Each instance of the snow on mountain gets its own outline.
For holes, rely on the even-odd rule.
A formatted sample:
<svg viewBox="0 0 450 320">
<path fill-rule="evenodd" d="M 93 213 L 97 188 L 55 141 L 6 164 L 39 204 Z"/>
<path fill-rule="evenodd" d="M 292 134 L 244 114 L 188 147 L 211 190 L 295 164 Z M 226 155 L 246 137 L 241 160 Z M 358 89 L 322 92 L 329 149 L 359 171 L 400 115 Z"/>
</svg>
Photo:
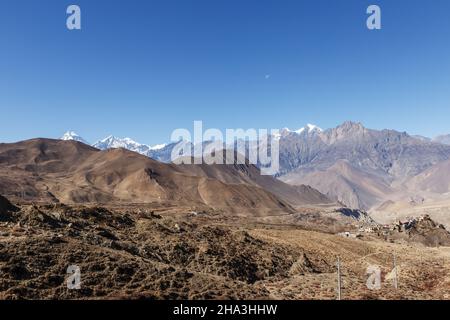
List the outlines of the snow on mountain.
<svg viewBox="0 0 450 320">
<path fill-rule="evenodd" d="M 76 133 L 73 131 L 68 131 L 59 139 L 61 140 L 72 141 L 70 140 L 81 142 L 85 144 L 89 144 L 89 143 Z"/>
<path fill-rule="evenodd" d="M 149 146 L 144 144 L 141 144 L 135 141 L 130 138 L 119 138 L 111 135 L 93 144 L 93 148 L 94 147 L 98 149 L 103 150 L 114 148 L 122 148 L 139 153 L 144 155 L 148 155 L 149 150 L 151 150 Z"/>
<path fill-rule="evenodd" d="M 296 130 L 291 130 L 288 128 L 282 128 L 279 133 L 279 135 L 276 135 L 275 138 L 278 138 L 287 136 L 292 133 L 300 135 L 302 134 L 306 134 L 319 133 L 323 131 L 321 128 L 315 125 L 311 124 L 307 124 L 307 125 Z"/>
<path fill-rule="evenodd" d="M 100 140 L 92 145 L 94 147 L 101 150 L 105 150 L 113 148 L 123 148 L 131 151 L 136 152 L 162 162 L 170 162 L 170 157 L 171 151 L 176 144 L 159 144 L 152 146 L 147 145 L 139 143 L 130 138 L 119 138 L 111 135 L 101 140 Z"/>
<path fill-rule="evenodd" d="M 157 145 L 149 147 L 150 150 L 158 150 L 162 149 L 168 145 L 166 144 L 157 144 Z"/>
<path fill-rule="evenodd" d="M 170 144 L 163 144 L 154 146 L 147 154 L 147 156 L 155 160 L 162 162 L 169 163 L 173 161 L 172 157 L 172 153 L 176 147 L 175 153 L 177 154 L 177 150 L 180 151 L 190 147 L 191 155 L 195 155 L 194 154 L 193 144 L 189 141 L 181 140 L 181 141 L 169 143 Z M 182 154 L 178 154 L 175 158 L 183 156 Z"/>
<path fill-rule="evenodd" d="M 307 131 L 311 132 L 315 131 L 322 132 L 323 130 L 319 127 L 315 125 L 311 124 L 307 124 L 305 128 Z"/>
<path fill-rule="evenodd" d="M 130 138 L 121 138 L 111 135 L 91 145 L 94 147 L 101 150 L 105 150 L 113 148 L 123 148 L 131 151 L 136 152 L 162 162 L 171 162 L 171 154 L 173 149 L 177 146 L 182 148 L 185 144 L 189 144 L 192 151 L 191 155 L 198 156 L 194 152 L 193 144 L 190 142 L 182 141 L 166 144 L 159 144 L 152 146 L 139 143 Z M 311 124 L 307 124 L 306 126 L 296 130 L 291 130 L 287 128 L 280 129 L 278 134 L 274 135 L 275 139 L 280 139 L 291 134 L 296 134 L 298 135 L 318 133 L 322 132 L 322 129 L 315 125 Z M 73 140 L 82 142 L 88 144 L 87 142 L 73 131 L 69 131 L 60 139 L 65 140 Z"/>
<path fill-rule="evenodd" d="M 322 132 L 323 130 L 319 127 L 315 125 L 311 124 L 307 124 L 307 125 L 297 130 L 291 132 L 293 132 L 299 134 L 305 133 Z"/>
</svg>

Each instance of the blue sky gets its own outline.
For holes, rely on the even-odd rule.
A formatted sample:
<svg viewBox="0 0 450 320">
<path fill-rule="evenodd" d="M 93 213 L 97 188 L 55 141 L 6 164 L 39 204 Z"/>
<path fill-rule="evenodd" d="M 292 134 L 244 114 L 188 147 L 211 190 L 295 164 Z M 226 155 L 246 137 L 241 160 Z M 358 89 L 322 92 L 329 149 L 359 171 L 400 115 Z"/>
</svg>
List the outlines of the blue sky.
<svg viewBox="0 0 450 320">
<path fill-rule="evenodd" d="M 131 137 L 140 142 L 152 144 L 168 141 L 172 130 L 179 128 L 191 129 L 194 120 L 203 120 L 205 128 L 298 128 L 307 123 L 314 123 L 323 128 L 333 127 L 346 120 L 360 121 L 370 128 L 389 128 L 430 136 L 450 132 L 450 0 L 398 0 L 394 1 L 374 0 L 269 0 L 71 0 L 0 0 L 0 141 L 8 142 L 37 137 L 59 137 L 67 130 L 74 130 L 91 142 L 110 134 Z M 82 12 L 82 31 L 69 31 L 66 27 L 66 7 L 71 4 L 80 5 Z M 371 4 L 378 4 L 382 11 L 382 31 L 369 31 L 366 27 L 366 8 Z"/>
</svg>

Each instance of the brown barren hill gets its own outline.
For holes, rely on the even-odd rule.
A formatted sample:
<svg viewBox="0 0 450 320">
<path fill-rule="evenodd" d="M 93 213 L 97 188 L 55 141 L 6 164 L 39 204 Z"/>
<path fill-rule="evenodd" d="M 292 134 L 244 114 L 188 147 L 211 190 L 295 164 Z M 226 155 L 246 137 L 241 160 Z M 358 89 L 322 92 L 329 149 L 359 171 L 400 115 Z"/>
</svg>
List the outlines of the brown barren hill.
<svg viewBox="0 0 450 320">
<path fill-rule="evenodd" d="M 222 165 L 210 166 L 181 166 L 173 164 L 164 164 L 141 155 L 124 149 L 114 149 L 101 151 L 78 142 L 46 139 L 35 139 L 17 143 L 0 145 L 0 192 L 13 199 L 28 201 L 77 203 L 144 203 L 169 201 L 185 205 L 205 205 L 218 209 L 225 209 L 231 212 L 257 212 L 257 214 L 270 214 L 278 212 L 288 213 L 293 212 L 288 196 L 291 191 L 291 198 L 305 199 L 305 204 L 310 196 L 313 201 L 327 200 L 317 192 L 307 188 L 305 192 L 295 187 L 291 187 L 271 177 L 260 176 L 258 168 L 251 166 L 246 168 Z M 250 174 L 243 174 L 243 170 L 251 170 Z"/>
<path fill-rule="evenodd" d="M 186 172 L 194 172 L 196 175 L 216 179 L 225 183 L 234 184 L 246 184 L 262 188 L 272 193 L 278 197 L 288 202 L 292 205 L 298 207 L 308 205 L 330 205 L 335 203 L 324 195 L 312 187 L 305 185 L 300 185 L 294 186 L 283 182 L 269 175 L 262 175 L 260 169 L 254 165 L 250 163 L 248 159 L 239 163 L 235 160 L 239 157 L 235 154 L 234 159 L 235 163 L 231 164 L 198 164 L 200 165 L 188 164 L 180 165 L 179 168 Z"/>
<path fill-rule="evenodd" d="M 352 165 L 346 160 L 338 160 L 334 165 L 324 170 L 305 171 L 298 169 L 289 173 L 281 178 L 285 182 L 293 185 L 298 184 L 307 184 L 324 193 L 332 199 L 339 201 L 352 208 L 361 208 L 365 210 L 385 199 L 393 192 L 389 184 L 382 177 L 364 171 Z"/>
</svg>

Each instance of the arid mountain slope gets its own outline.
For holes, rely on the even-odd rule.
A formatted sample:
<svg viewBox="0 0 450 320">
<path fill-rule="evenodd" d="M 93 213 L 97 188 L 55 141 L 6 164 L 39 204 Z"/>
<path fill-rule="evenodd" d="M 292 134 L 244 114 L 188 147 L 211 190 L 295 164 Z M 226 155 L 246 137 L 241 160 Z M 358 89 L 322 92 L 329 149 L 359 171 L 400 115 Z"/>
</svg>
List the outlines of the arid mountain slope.
<svg viewBox="0 0 450 320">
<path fill-rule="evenodd" d="M 267 175 L 261 175 L 260 170 L 255 165 L 251 164 L 246 159 L 245 164 L 213 165 L 202 164 L 198 165 L 188 165 L 184 164 L 177 167 L 187 174 L 194 172 L 196 176 L 212 178 L 228 184 L 241 184 L 243 183 L 260 187 L 287 201 L 294 206 L 303 206 L 306 204 L 311 204 L 315 205 L 322 204 L 329 205 L 335 203 L 318 191 L 306 185 L 293 186 Z"/>
<path fill-rule="evenodd" d="M 379 176 L 365 172 L 360 169 L 353 166 L 346 160 L 338 160 L 334 165 L 324 170 L 320 170 L 306 171 L 298 169 L 282 177 L 281 180 L 294 185 L 299 181 L 305 184 L 310 185 L 326 195 L 330 198 L 345 204 L 352 208 L 368 209 L 374 205 L 379 201 L 387 197 L 392 191 L 389 185 Z"/>
<path fill-rule="evenodd" d="M 398 132 L 394 130 L 374 130 L 365 128 L 361 123 L 346 122 L 330 130 L 297 134 L 292 132 L 280 137 L 280 163 L 282 167 L 280 179 L 291 184 L 306 184 L 333 198 L 341 201 L 346 205 L 354 208 L 367 209 L 377 207 L 386 201 L 409 197 L 409 183 L 414 188 L 421 181 L 421 190 L 428 190 L 439 193 L 447 188 L 445 178 L 450 174 L 449 167 L 439 163 L 450 160 L 450 146 L 414 137 L 404 132 Z M 427 170 L 433 171 L 437 177 L 438 183 L 422 176 L 428 174 Z M 417 183 L 410 179 L 418 175 Z"/>
<path fill-rule="evenodd" d="M 433 166 L 418 175 L 413 177 L 409 179 L 404 183 L 405 187 L 411 190 L 422 191 L 427 191 L 440 194 L 450 194 L 450 160 L 444 161 Z"/>
<path fill-rule="evenodd" d="M 213 168 L 190 166 L 179 166 L 172 164 L 164 164 L 125 149 L 116 149 L 101 151 L 78 142 L 43 139 L 36 139 L 12 144 L 0 144 L 0 193 L 12 198 L 36 201 L 77 203 L 94 202 L 104 203 L 111 202 L 140 202 L 145 203 L 167 201 L 193 205 L 205 205 L 215 208 L 224 208 L 231 212 L 244 209 L 260 213 L 273 211 L 292 212 L 292 206 L 284 199 L 290 197 L 279 197 L 245 175 L 239 172 L 238 167 L 218 165 Z M 288 186 L 267 176 L 264 181 L 268 185 L 283 186 L 286 193 L 300 194 L 301 189 Z M 307 193 L 314 194 L 313 201 L 324 196 L 317 192 L 306 189 Z M 258 174 L 256 167 L 247 167 L 256 178 Z"/>
<path fill-rule="evenodd" d="M 393 130 L 375 130 L 366 128 L 360 123 L 346 122 L 335 128 L 311 134 L 298 134 L 292 133 L 280 139 L 280 163 L 284 174 L 299 167 L 323 170 L 335 164 L 339 160 L 346 160 L 363 170 L 367 172 L 373 172 L 386 175 L 393 179 L 400 179 L 416 175 L 435 164 L 450 159 L 450 146 L 421 140 L 413 137 L 404 132 L 400 132 Z"/>
<path fill-rule="evenodd" d="M 394 192 L 388 197 L 389 199 L 380 205 L 375 207 L 371 211 L 371 216 L 379 222 L 384 223 L 389 223 L 395 220 L 416 216 L 424 214 L 428 214 L 435 220 L 443 224 L 450 229 L 450 161 L 444 161 L 431 167 L 419 174 L 394 187 Z"/>
</svg>

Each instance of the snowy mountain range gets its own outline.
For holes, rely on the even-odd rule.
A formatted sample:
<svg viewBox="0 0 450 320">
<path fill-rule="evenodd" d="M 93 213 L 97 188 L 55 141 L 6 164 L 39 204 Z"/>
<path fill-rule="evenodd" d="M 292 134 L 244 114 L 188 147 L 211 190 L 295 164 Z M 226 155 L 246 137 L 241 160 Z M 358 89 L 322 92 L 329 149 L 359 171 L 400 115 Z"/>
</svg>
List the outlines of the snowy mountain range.
<svg viewBox="0 0 450 320">
<path fill-rule="evenodd" d="M 163 162 L 171 162 L 171 155 L 173 148 L 182 142 L 177 142 L 166 144 L 160 144 L 152 146 L 139 143 L 130 138 L 120 138 L 111 135 L 92 144 L 89 143 L 79 135 L 73 131 L 68 131 L 59 139 L 64 140 L 75 140 L 92 146 L 98 149 L 103 150 L 114 148 L 124 148 Z M 307 125 L 296 130 L 292 130 L 288 128 L 281 129 L 278 134 L 273 136 L 277 139 L 282 140 L 283 145 L 289 144 L 292 139 L 302 139 L 299 141 L 307 141 L 306 145 L 308 145 L 307 150 L 311 150 L 312 146 L 318 144 L 315 142 L 322 140 L 323 138 L 316 140 L 330 130 L 325 131 L 316 125 L 312 124 L 307 124 Z M 414 136 L 412 137 L 425 142 L 433 142 L 450 145 L 450 135 L 443 135 L 433 139 L 420 136 Z M 338 138 L 338 134 L 328 138 L 332 140 Z M 192 148 L 194 146 L 191 142 L 184 141 L 181 143 L 190 144 Z M 292 150 L 292 157 L 297 153 Z M 210 142 L 204 142 L 205 146 Z M 292 159 L 295 164 L 296 160 Z M 341 126 L 337 128 L 343 128 Z"/>
<path fill-rule="evenodd" d="M 307 125 L 296 130 L 291 130 L 288 128 L 284 128 L 280 131 L 286 134 L 294 133 L 296 134 L 311 133 L 318 132 L 322 132 L 323 130 L 319 127 L 313 124 L 307 124 Z"/>
<path fill-rule="evenodd" d="M 290 130 L 289 128 L 285 128 L 281 129 L 277 135 L 275 135 L 275 138 L 280 139 L 280 138 L 288 136 L 292 134 L 297 135 L 306 135 L 310 134 L 319 133 L 323 131 L 320 127 L 317 126 L 312 124 L 307 124 L 307 125 L 296 130 Z"/>
<path fill-rule="evenodd" d="M 111 135 L 97 142 L 92 145 L 92 146 L 98 149 L 103 150 L 114 148 L 123 148 L 148 156 L 151 151 L 155 151 L 163 148 L 167 145 L 163 144 L 151 146 L 144 144 L 139 143 L 129 138 L 118 138 Z"/>
<path fill-rule="evenodd" d="M 93 144 L 88 143 L 86 140 L 73 131 L 68 131 L 59 139 L 64 140 L 73 140 L 81 142 L 86 144 L 91 145 L 96 148 L 101 150 L 105 150 L 113 148 L 123 148 L 148 156 L 153 157 L 159 150 L 163 150 L 166 146 L 166 144 L 160 144 L 153 146 L 148 145 L 139 143 L 135 141 L 130 138 L 119 138 L 111 135 L 103 139 L 98 141 Z M 158 158 L 157 154 L 155 158 Z"/>
<path fill-rule="evenodd" d="M 159 161 L 166 162 L 171 162 L 171 153 L 174 147 L 181 142 L 166 144 L 160 144 L 152 146 L 139 143 L 130 138 L 119 138 L 112 135 L 109 136 L 92 144 L 89 143 L 75 132 L 73 131 L 68 131 L 59 139 L 64 140 L 75 140 L 92 146 L 101 150 L 105 150 L 115 148 L 124 148 L 152 158 Z M 306 126 L 296 130 L 291 130 L 287 128 L 282 128 L 275 138 L 280 139 L 281 137 L 285 137 L 291 134 L 300 135 L 319 133 L 323 131 L 322 129 L 315 125 L 311 124 L 307 124 Z M 184 141 L 183 143 L 188 143 L 193 147 L 192 143 Z M 208 144 L 208 141 L 203 144 Z"/>
</svg>

